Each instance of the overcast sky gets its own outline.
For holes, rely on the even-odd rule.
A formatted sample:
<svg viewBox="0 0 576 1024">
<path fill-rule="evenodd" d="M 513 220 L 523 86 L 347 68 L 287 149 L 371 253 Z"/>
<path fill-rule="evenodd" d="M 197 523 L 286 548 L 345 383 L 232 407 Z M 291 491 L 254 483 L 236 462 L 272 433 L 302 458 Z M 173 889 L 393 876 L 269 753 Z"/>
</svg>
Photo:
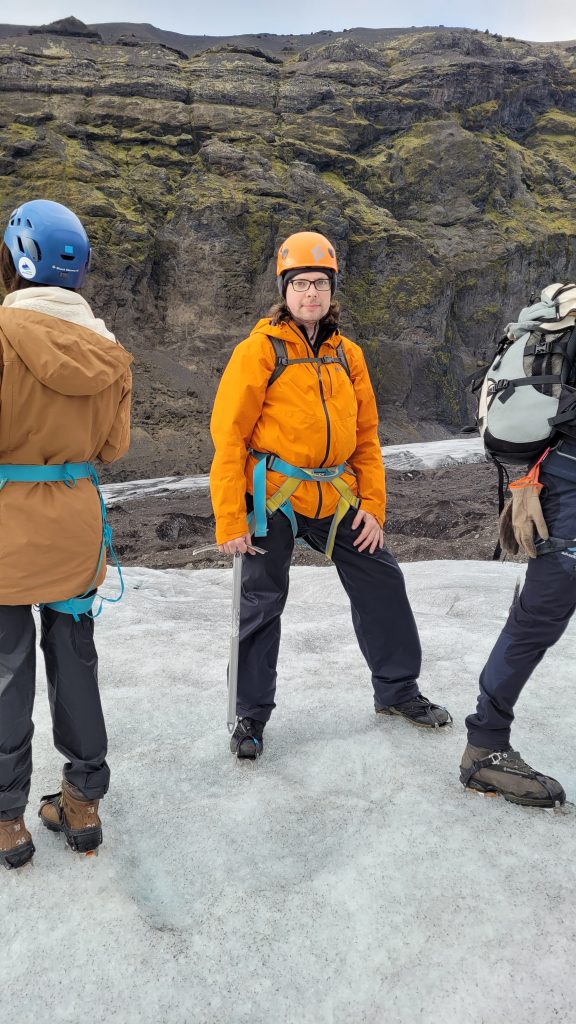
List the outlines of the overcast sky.
<svg viewBox="0 0 576 1024">
<path fill-rule="evenodd" d="M 73 14 L 87 23 L 121 22 L 150 23 L 162 28 L 190 35 L 225 35 L 263 32 L 300 34 L 325 29 L 340 30 L 353 27 L 394 27 L 438 25 L 478 28 L 531 40 L 557 40 L 576 39 L 576 4 L 571 0 L 485 0 L 481 4 L 460 0 L 405 0 L 401 3 L 384 0 L 335 0 L 314 3 L 309 0 L 291 0 L 279 4 L 269 0 L 250 0 L 246 3 L 238 0 L 214 0 L 210 3 L 185 0 L 50 0 L 29 0 L 22 8 L 13 5 L 10 18 L 6 17 L 6 6 L 0 16 L 1 21 L 22 24 L 41 24 Z"/>
</svg>

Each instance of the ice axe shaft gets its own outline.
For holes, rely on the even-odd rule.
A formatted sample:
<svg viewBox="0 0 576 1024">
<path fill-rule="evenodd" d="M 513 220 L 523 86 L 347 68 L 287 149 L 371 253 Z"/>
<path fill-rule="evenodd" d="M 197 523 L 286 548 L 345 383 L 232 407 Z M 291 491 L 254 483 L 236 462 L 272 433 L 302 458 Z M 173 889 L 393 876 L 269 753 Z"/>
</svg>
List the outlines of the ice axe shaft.
<svg viewBox="0 0 576 1024">
<path fill-rule="evenodd" d="M 233 557 L 232 584 L 232 616 L 228 673 L 228 707 L 227 718 L 228 732 L 233 733 L 236 723 L 236 711 L 240 631 L 240 617 L 242 566 L 244 557 L 240 552 L 236 552 Z M 265 549 L 254 546 L 250 549 L 260 554 L 267 554 Z"/>
<path fill-rule="evenodd" d="M 229 734 L 234 731 L 236 720 L 237 687 L 238 673 L 240 618 L 241 584 L 243 555 L 237 551 L 233 557 L 232 584 L 232 617 L 228 673 L 228 707 L 227 722 Z"/>
</svg>

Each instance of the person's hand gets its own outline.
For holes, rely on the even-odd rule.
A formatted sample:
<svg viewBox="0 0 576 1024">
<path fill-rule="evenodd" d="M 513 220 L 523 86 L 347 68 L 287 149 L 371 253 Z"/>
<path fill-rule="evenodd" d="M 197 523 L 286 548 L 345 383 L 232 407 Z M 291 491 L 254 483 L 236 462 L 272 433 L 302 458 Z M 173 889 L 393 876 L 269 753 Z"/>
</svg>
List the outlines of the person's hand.
<svg viewBox="0 0 576 1024">
<path fill-rule="evenodd" d="M 369 553 L 373 554 L 377 548 L 383 548 L 384 544 L 384 533 L 377 520 L 371 513 L 360 509 L 357 512 L 352 524 L 352 529 L 355 530 L 363 523 L 363 528 L 352 544 L 359 550 L 359 553 L 369 547 Z"/>
<path fill-rule="evenodd" d="M 252 546 L 251 536 L 249 532 L 240 537 L 232 539 L 222 544 L 218 545 L 220 552 L 230 555 L 234 555 L 237 553 L 244 554 L 248 553 L 252 555 L 256 553 Z"/>
</svg>

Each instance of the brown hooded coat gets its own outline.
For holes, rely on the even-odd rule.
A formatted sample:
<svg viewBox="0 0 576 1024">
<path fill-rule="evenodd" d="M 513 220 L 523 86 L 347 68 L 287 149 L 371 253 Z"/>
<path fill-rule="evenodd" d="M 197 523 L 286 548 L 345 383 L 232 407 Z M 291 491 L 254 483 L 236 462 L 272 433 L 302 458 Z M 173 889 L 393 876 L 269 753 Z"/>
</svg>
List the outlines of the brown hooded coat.
<svg viewBox="0 0 576 1024">
<path fill-rule="evenodd" d="M 87 461 L 113 462 L 128 449 L 130 435 L 131 357 L 122 346 L 91 329 L 56 317 L 25 309 L 0 307 L 0 464 L 56 464 Z M 0 606 L 59 601 L 81 594 L 90 586 L 100 584 L 106 575 L 105 560 L 95 581 L 103 531 L 98 494 L 90 479 L 80 479 L 72 488 L 61 482 L 7 482 L 0 492 Z"/>
</svg>

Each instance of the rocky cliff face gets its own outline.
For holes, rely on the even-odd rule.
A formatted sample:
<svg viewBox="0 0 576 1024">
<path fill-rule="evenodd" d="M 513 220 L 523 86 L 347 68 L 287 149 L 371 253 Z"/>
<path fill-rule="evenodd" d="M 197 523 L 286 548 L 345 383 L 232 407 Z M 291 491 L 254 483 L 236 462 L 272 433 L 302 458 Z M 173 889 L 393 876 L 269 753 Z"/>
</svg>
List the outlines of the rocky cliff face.
<svg viewBox="0 0 576 1024">
<path fill-rule="evenodd" d="M 139 26 L 87 26 L 70 19 L 32 33 L 4 25 L 0 31 L 0 203 L 4 218 L 21 199 L 43 196 L 71 205 L 85 221 L 96 250 L 88 295 L 136 357 L 135 445 L 119 472 L 135 476 L 206 470 L 211 455 L 206 423 L 218 376 L 232 347 L 274 299 L 274 253 L 283 236 L 310 226 L 331 236 L 339 253 L 345 328 L 365 347 L 382 413 L 383 440 L 441 436 L 469 419 L 463 380 L 489 352 L 502 327 L 535 288 L 576 275 L 576 44 L 530 44 L 471 31 L 438 29 L 391 32 L 359 30 L 308 37 L 268 37 L 211 45 Z"/>
</svg>

